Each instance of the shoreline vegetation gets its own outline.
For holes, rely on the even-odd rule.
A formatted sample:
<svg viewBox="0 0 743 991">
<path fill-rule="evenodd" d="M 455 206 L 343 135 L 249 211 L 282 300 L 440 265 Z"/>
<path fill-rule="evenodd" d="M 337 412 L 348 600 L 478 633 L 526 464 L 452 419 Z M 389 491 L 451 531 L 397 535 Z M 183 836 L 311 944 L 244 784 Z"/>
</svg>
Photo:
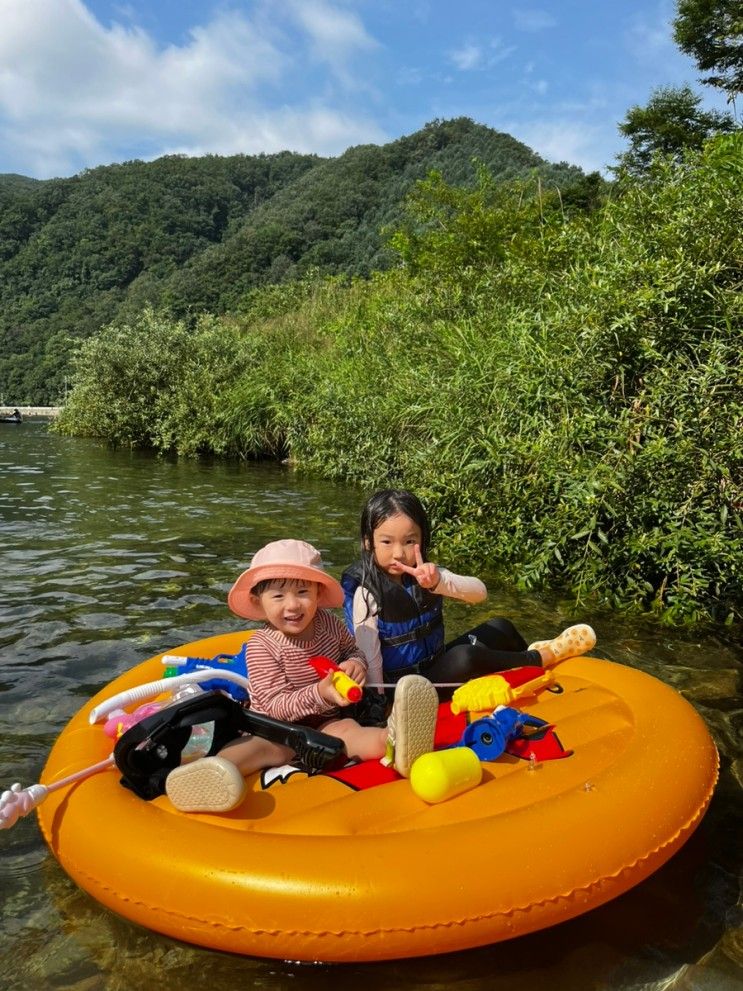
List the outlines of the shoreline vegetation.
<svg viewBox="0 0 743 991">
<path fill-rule="evenodd" d="M 590 211 L 572 211 L 538 178 L 497 183 L 483 166 L 470 189 L 455 188 L 434 172 L 415 186 L 402 220 L 387 236 L 400 266 L 363 278 L 314 276 L 249 290 L 229 314 L 180 319 L 151 307 L 79 344 L 72 389 L 53 430 L 186 455 L 288 460 L 299 469 L 366 487 L 397 483 L 415 490 L 432 510 L 441 556 L 525 589 L 562 588 L 586 602 L 656 613 L 662 621 L 739 623 L 743 617 L 743 296 L 743 132 L 715 138 L 679 163 L 659 158 L 643 178 L 620 176 L 607 201 Z"/>
</svg>

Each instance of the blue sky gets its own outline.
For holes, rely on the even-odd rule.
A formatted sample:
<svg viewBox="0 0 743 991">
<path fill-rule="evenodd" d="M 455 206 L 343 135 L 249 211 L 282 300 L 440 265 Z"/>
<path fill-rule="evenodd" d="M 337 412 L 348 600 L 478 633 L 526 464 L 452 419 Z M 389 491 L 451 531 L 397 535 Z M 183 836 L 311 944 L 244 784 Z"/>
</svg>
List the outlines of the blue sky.
<svg viewBox="0 0 743 991">
<path fill-rule="evenodd" d="M 631 105 L 646 103 L 654 86 L 689 84 L 703 93 L 705 106 L 725 109 L 724 98 L 697 83 L 697 67 L 678 50 L 672 39 L 673 0 L 421 0 L 103 0 L 0 0 L 0 170 L 38 177 L 67 176 L 96 165 L 173 153 L 194 155 L 274 152 L 284 149 L 334 156 L 359 143 L 383 143 L 417 130 L 432 119 L 465 116 L 514 136 L 551 161 L 565 160 L 589 170 L 606 168 L 625 144 L 616 128 Z"/>
</svg>

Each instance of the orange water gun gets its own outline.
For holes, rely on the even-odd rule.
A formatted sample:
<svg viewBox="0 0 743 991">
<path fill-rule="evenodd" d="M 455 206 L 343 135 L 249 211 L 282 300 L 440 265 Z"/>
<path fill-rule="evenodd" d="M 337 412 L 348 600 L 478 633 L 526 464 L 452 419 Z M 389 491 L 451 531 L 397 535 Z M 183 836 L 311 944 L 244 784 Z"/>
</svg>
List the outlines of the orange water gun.
<svg viewBox="0 0 743 991">
<path fill-rule="evenodd" d="M 351 702 L 359 702 L 362 697 L 362 688 L 352 679 L 336 664 L 325 656 L 315 656 L 307 660 L 321 678 L 332 672 L 333 674 L 331 681 L 333 686 L 343 698 Z"/>
<path fill-rule="evenodd" d="M 550 669 L 543 675 L 514 688 L 501 675 L 489 675 L 474 679 L 459 687 L 453 694 L 451 702 L 451 710 L 454 715 L 463 712 L 480 712 L 494 709 L 500 705 L 509 706 L 516 700 L 535 694 L 541 689 L 554 683 L 554 673 Z"/>
</svg>

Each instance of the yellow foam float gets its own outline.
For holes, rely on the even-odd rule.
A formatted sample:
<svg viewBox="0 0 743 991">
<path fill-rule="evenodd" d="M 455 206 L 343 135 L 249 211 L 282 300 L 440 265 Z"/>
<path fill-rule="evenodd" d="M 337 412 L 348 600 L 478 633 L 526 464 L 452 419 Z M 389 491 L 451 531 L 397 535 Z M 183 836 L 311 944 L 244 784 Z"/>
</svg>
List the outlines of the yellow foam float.
<svg viewBox="0 0 743 991">
<path fill-rule="evenodd" d="M 45 840 L 70 878 L 104 906 L 140 925 L 187 942 L 236 953 L 308 961 L 372 961 L 441 953 L 489 944 L 557 924 L 615 898 L 653 873 L 683 845 L 703 817 L 717 779 L 718 753 L 701 717 L 672 689 L 645 673 L 607 661 L 584 657 L 559 664 L 554 685 L 517 707 L 554 725 L 559 759 L 536 759 L 532 748 L 484 764 L 481 784 L 433 806 L 415 796 L 409 782 L 378 766 L 338 776 L 276 770 L 252 776 L 243 804 L 227 815 L 179 814 L 164 796 L 147 803 L 120 785 L 115 768 L 49 794 L 37 813 Z M 92 708 L 113 694 L 162 677 L 161 654 L 116 679 L 80 710 L 56 740 L 41 779 L 46 784 L 107 758 L 112 742 L 88 718 Z M 195 642 L 172 653 L 203 657 L 237 653 L 249 634 L 235 633 Z M 459 732 L 448 705 L 440 706 L 443 735 Z"/>
</svg>

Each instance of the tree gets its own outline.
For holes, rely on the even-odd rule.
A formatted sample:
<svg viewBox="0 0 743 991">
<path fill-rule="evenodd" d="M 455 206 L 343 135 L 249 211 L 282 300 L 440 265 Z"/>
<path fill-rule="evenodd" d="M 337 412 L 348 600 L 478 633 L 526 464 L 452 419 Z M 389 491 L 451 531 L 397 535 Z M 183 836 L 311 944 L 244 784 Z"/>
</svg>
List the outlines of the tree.
<svg viewBox="0 0 743 991">
<path fill-rule="evenodd" d="M 680 48 L 695 60 L 700 70 L 711 73 L 700 81 L 721 89 L 727 93 L 729 102 L 734 101 L 736 95 L 743 92 L 743 9 L 740 0 L 678 0 L 678 14 L 674 21 L 674 37 Z"/>
<path fill-rule="evenodd" d="M 636 176 L 644 175 L 648 170 L 655 154 L 662 153 L 680 159 L 687 149 L 700 149 L 706 141 L 715 134 L 733 131 L 736 127 L 734 118 L 729 114 L 711 110 L 707 111 L 701 109 L 701 96 L 693 92 L 690 87 L 661 87 L 654 90 L 646 107 L 635 106 L 630 108 L 623 123 L 619 124 L 619 131 L 630 140 L 630 148 L 618 157 L 618 166 L 613 171 L 624 171 Z"/>
</svg>

